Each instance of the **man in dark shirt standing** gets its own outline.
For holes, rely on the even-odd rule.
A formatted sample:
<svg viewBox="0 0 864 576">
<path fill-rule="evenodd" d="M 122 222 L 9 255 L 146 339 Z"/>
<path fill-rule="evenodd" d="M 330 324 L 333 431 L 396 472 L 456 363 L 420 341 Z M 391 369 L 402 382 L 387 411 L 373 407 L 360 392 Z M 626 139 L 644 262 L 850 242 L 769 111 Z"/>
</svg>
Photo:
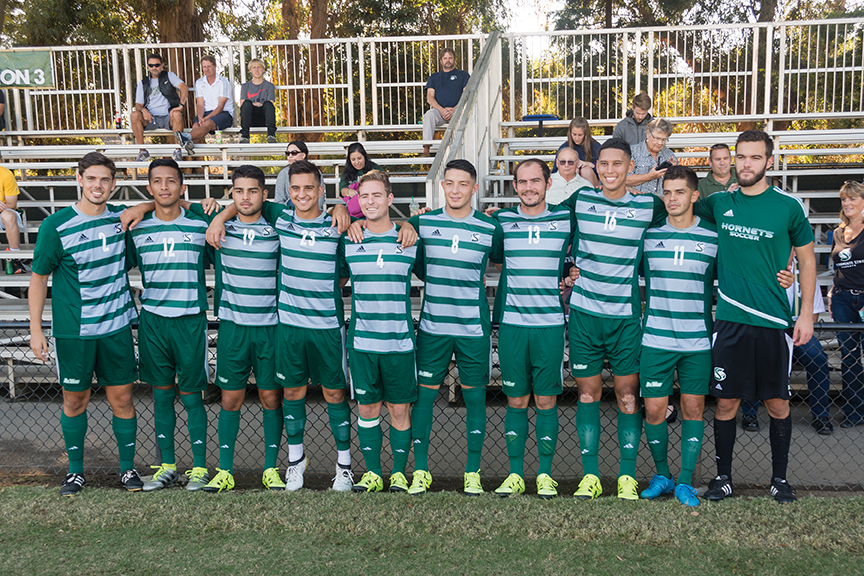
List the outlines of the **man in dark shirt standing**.
<svg viewBox="0 0 864 576">
<path fill-rule="evenodd" d="M 455 68 L 455 52 L 450 47 L 442 49 L 440 57 L 442 71 L 432 74 L 426 84 L 427 101 L 432 108 L 423 115 L 423 141 L 433 140 L 436 127 L 450 120 L 461 95 L 471 76 L 466 72 Z M 424 148 L 424 156 L 429 156 L 431 149 L 431 145 L 426 144 Z"/>
</svg>

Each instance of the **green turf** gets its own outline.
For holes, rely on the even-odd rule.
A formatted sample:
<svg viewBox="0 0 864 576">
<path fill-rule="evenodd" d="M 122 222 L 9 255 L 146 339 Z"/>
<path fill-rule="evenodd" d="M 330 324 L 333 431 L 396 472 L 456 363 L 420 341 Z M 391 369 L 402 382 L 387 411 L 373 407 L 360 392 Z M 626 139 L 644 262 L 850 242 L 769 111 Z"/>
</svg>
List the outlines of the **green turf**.
<svg viewBox="0 0 864 576">
<path fill-rule="evenodd" d="M 704 503 L 693 512 L 672 500 L 625 502 L 607 496 L 590 503 L 565 497 L 546 502 L 529 495 L 503 500 L 490 495 L 472 499 L 453 493 L 430 493 L 420 498 L 391 494 L 340 494 L 305 490 L 292 494 L 250 490 L 221 494 L 189 493 L 177 488 L 150 494 L 91 488 L 73 498 L 60 497 L 57 487 L 5 487 L 0 492 L 0 574 L 196 574 L 396 574 L 696 574 L 856 574 L 864 564 L 864 498 L 803 498 L 793 505 L 780 506 L 768 498 L 737 498 L 720 503 Z"/>
</svg>

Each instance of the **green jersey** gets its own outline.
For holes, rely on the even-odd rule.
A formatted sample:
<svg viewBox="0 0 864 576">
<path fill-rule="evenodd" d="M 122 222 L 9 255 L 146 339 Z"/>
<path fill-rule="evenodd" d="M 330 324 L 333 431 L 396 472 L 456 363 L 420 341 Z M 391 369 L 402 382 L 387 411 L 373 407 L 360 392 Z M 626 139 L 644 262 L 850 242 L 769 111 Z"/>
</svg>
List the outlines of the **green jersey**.
<svg viewBox="0 0 864 576">
<path fill-rule="evenodd" d="M 801 201 L 775 187 L 770 187 L 764 192 L 755 196 L 746 195 L 740 189 L 733 192 L 718 192 L 694 204 L 696 214 L 717 223 L 719 248 L 718 265 L 718 298 L 716 318 L 725 321 L 763 327 L 784 329 L 791 326 L 791 313 L 785 291 L 777 282 L 776 273 L 786 268 L 791 249 L 812 243 L 815 239 L 807 217 L 807 210 Z"/>
<path fill-rule="evenodd" d="M 163 221 L 155 217 L 155 212 L 150 212 L 129 234 L 134 251 L 136 264 L 141 272 L 144 291 L 141 298 L 142 308 L 153 314 L 165 317 L 176 317 L 198 314 L 207 310 L 206 288 L 204 272 L 204 256 L 206 241 L 207 221 L 202 217 L 181 208 L 181 215 L 171 221 Z"/>
<path fill-rule="evenodd" d="M 54 304 L 52 308 L 52 332 L 54 337 L 92 339 L 112 334 L 125 328 L 138 316 L 130 292 L 127 272 L 125 234 L 120 223 L 120 215 L 126 207 L 106 205 L 104 212 L 97 216 L 85 215 L 74 205 L 58 211 L 45 219 L 40 227 L 31 268 L 34 273 L 45 276 L 54 274 L 51 293 Z"/>
<path fill-rule="evenodd" d="M 715 226 L 697 218 L 693 226 L 686 229 L 675 228 L 668 223 L 648 230 L 644 238 L 643 267 L 646 284 L 646 308 L 643 317 L 643 332 L 642 345 L 667 351 L 684 352 L 707 351 L 711 349 L 713 281 L 715 277 L 715 261 L 718 249 L 717 234 Z"/>
<path fill-rule="evenodd" d="M 500 223 L 476 210 L 463 219 L 452 218 L 444 208 L 413 217 L 408 221 L 418 232 L 423 244 L 423 251 L 418 253 L 416 270 L 419 277 L 426 282 L 419 329 L 430 334 L 463 337 L 488 337 L 490 333 L 489 307 L 484 280 L 485 271 L 489 260 L 498 263 L 502 262 L 503 234 Z"/>
</svg>

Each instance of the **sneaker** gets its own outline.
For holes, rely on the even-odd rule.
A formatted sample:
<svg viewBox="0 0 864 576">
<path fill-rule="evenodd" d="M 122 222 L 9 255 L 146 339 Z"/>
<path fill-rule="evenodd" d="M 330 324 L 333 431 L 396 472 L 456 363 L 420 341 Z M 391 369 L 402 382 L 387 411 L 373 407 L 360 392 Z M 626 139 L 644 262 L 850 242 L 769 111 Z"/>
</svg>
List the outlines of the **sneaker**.
<svg viewBox="0 0 864 576">
<path fill-rule="evenodd" d="M 231 473 L 217 468 L 217 474 L 211 481 L 200 489 L 206 492 L 213 492 L 217 493 L 232 490 L 235 484 L 233 476 Z"/>
<path fill-rule="evenodd" d="M 703 498 L 713 501 L 719 501 L 725 498 L 733 495 L 733 485 L 730 477 L 726 475 L 719 475 L 709 482 L 708 488 L 703 495 Z"/>
<path fill-rule="evenodd" d="M 141 491 L 144 485 L 137 471 L 133 468 L 125 471 L 121 476 L 120 481 L 126 490 L 130 492 Z"/>
<path fill-rule="evenodd" d="M 136 158 L 135 162 L 145 162 L 149 160 L 150 159 L 150 155 L 148 151 L 146 150 L 141 150 Z"/>
<path fill-rule="evenodd" d="M 188 479 L 186 487 L 186 491 L 195 491 L 202 490 L 210 481 L 209 473 L 206 467 L 193 467 L 193 469 L 185 472 Z"/>
<path fill-rule="evenodd" d="M 267 143 L 269 143 L 273 144 L 278 143 L 278 141 L 275 135 L 268 135 L 267 138 Z"/>
<path fill-rule="evenodd" d="M 776 477 L 771 480 L 770 493 L 778 503 L 793 503 L 796 499 L 796 494 L 794 488 L 785 479 L 777 478 Z"/>
<path fill-rule="evenodd" d="M 178 146 L 183 147 L 185 143 L 183 136 L 184 136 L 183 132 L 181 131 L 174 131 L 175 140 Z"/>
<path fill-rule="evenodd" d="M 536 480 L 538 496 L 543 499 L 550 499 L 558 496 L 557 488 L 558 483 L 552 479 L 550 475 L 544 473 L 538 476 Z"/>
<path fill-rule="evenodd" d="M 594 499 L 598 497 L 602 494 L 602 486 L 598 477 L 592 474 L 586 474 L 583 478 L 574 494 L 574 497 L 580 499 Z"/>
<path fill-rule="evenodd" d="M 17 259 L 12 259 L 12 266 L 13 274 L 23 274 L 29 272 L 28 268 L 21 260 Z"/>
<path fill-rule="evenodd" d="M 631 500 L 638 500 L 638 482 L 632 476 L 626 475 L 618 477 L 617 493 L 618 499 Z"/>
<path fill-rule="evenodd" d="M 285 490 L 285 484 L 282 480 L 278 468 L 273 467 L 263 471 L 262 481 L 263 485 L 269 490 Z"/>
<path fill-rule="evenodd" d="M 186 153 L 192 154 L 194 150 L 194 144 L 190 135 L 185 133 L 182 134 L 183 143 L 183 147 L 188 152 Z"/>
<path fill-rule="evenodd" d="M 172 157 L 174 161 L 178 163 L 182 161 L 182 149 L 178 148 L 179 149 L 175 149 L 172 153 Z"/>
<path fill-rule="evenodd" d="M 159 466 L 152 466 L 150 467 L 157 470 L 150 481 L 145 483 L 142 490 L 146 492 L 159 490 L 167 487 L 171 485 L 177 480 L 178 476 L 176 469 L 168 468 L 163 464 Z"/>
<path fill-rule="evenodd" d="M 345 492 L 350 491 L 354 485 L 354 479 L 352 470 L 349 468 L 343 468 L 337 464 L 336 471 L 336 476 L 331 480 L 333 481 L 332 488 L 334 491 Z"/>
<path fill-rule="evenodd" d="M 481 482 L 481 478 L 479 472 L 470 472 L 464 474 L 464 483 L 463 494 L 471 496 L 478 496 L 484 493 Z"/>
<path fill-rule="evenodd" d="M 250 138 L 248 137 L 241 137 L 239 140 L 239 144 L 249 144 L 250 142 Z"/>
<path fill-rule="evenodd" d="M 368 471 L 361 477 L 360 481 L 352 486 L 352 490 L 355 492 L 380 492 L 383 488 L 383 479 L 376 473 Z"/>
<path fill-rule="evenodd" d="M 85 483 L 84 475 L 79 473 L 71 474 L 72 473 L 66 475 L 64 482 L 61 486 L 60 493 L 63 496 L 72 496 L 78 494 L 82 489 Z"/>
<path fill-rule="evenodd" d="M 689 506 L 694 507 L 699 505 L 699 499 L 696 490 L 691 486 L 687 484 L 679 484 L 674 491 L 675 496 L 680 503 Z"/>
<path fill-rule="evenodd" d="M 811 427 L 820 435 L 831 435 L 834 429 L 832 424 L 828 418 L 816 418 L 811 423 Z"/>
<path fill-rule="evenodd" d="M 400 472 L 396 472 L 391 475 L 390 479 L 389 492 L 407 492 L 409 488 L 408 484 L 407 479 L 404 474 Z"/>
<path fill-rule="evenodd" d="M 415 470 L 410 488 L 408 489 L 408 493 L 412 495 L 419 495 L 424 494 L 431 485 L 432 481 L 432 477 L 430 473 L 424 470 Z"/>
<path fill-rule="evenodd" d="M 760 425 L 758 421 L 758 417 L 755 415 L 748 415 L 744 414 L 741 418 L 741 426 L 743 430 L 750 432 L 760 431 Z"/>
<path fill-rule="evenodd" d="M 640 498 L 652 500 L 662 495 L 673 492 L 675 488 L 675 483 L 673 479 L 658 474 L 654 474 L 648 488 L 641 492 Z"/>
<path fill-rule="evenodd" d="M 852 428 L 860 425 L 864 425 L 864 420 L 854 420 L 847 416 L 841 423 L 840 427 L 845 429 Z"/>
<path fill-rule="evenodd" d="M 286 471 L 285 480 L 285 491 L 296 491 L 303 487 L 304 481 L 304 476 L 303 476 L 308 464 L 308 458 L 304 457 L 299 463 L 289 466 Z"/>
<path fill-rule="evenodd" d="M 523 478 L 519 474 L 511 473 L 505 480 L 500 487 L 495 490 L 495 494 L 501 497 L 506 497 L 520 494 L 525 492 L 525 486 Z"/>
</svg>

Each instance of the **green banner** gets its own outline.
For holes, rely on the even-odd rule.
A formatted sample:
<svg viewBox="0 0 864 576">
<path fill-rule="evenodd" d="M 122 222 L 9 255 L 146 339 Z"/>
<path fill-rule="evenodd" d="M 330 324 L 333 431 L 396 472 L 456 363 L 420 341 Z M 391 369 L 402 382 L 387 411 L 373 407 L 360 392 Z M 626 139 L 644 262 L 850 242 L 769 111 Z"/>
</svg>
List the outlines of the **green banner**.
<svg viewBox="0 0 864 576">
<path fill-rule="evenodd" d="M 54 83 L 51 59 L 51 50 L 40 50 L 18 51 L 16 50 L 0 51 L 0 88 L 54 88 Z"/>
</svg>

